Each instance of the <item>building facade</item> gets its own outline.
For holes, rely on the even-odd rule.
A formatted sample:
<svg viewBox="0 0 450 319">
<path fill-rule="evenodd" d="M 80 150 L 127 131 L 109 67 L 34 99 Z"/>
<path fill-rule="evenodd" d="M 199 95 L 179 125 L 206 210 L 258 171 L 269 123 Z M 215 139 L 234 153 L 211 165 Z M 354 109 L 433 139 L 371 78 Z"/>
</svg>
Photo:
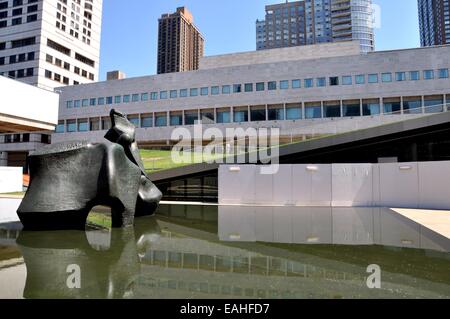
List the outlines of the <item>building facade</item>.
<svg viewBox="0 0 450 319">
<path fill-rule="evenodd" d="M 158 52 L 157 73 L 160 74 L 176 72 L 182 72 L 196 70 L 199 68 L 199 63 L 200 59 L 203 55 L 204 49 L 204 39 L 197 27 L 195 26 L 193 16 L 185 7 L 179 7 L 175 13 L 171 14 L 163 14 L 159 20 L 158 47 Z"/>
<path fill-rule="evenodd" d="M 450 15 L 449 0 L 418 0 L 419 16 L 421 43 L 422 46 L 428 46 L 450 44 Z"/>
<path fill-rule="evenodd" d="M 30 84 L 51 90 L 62 85 L 74 85 L 98 81 L 102 8 L 102 0 L 0 0 L 0 74 Z"/>
<path fill-rule="evenodd" d="M 223 62 L 215 68 L 201 68 L 196 71 L 143 77 L 60 88 L 61 92 L 59 122 L 56 133 L 52 137 L 53 142 L 80 140 L 101 141 L 110 124 L 108 115 L 112 107 L 126 114 L 131 122 L 137 126 L 137 139 L 140 144 L 170 145 L 174 128 L 182 127 L 194 132 L 194 125 L 200 121 L 206 127 L 212 127 L 224 130 L 228 128 L 278 128 L 282 137 L 303 136 L 330 134 L 365 128 L 431 113 L 447 111 L 447 104 L 450 99 L 450 46 L 391 51 L 373 52 L 361 55 L 358 42 L 342 42 L 342 43 L 259 51 L 232 55 L 232 60 L 225 55 L 214 59 Z M 284 51 L 297 50 L 295 54 L 282 55 L 278 50 Z M 229 61 L 243 60 L 241 65 Z M 295 55 L 302 58 L 292 59 Z"/>
<path fill-rule="evenodd" d="M 316 44 L 321 43 L 355 40 L 360 41 L 362 52 L 369 52 L 374 50 L 374 34 L 372 24 L 372 15 L 371 0 L 301 0 L 303 1 L 289 2 L 266 6 L 266 13 L 265 20 L 256 20 L 256 32 L 257 50 Z"/>
</svg>

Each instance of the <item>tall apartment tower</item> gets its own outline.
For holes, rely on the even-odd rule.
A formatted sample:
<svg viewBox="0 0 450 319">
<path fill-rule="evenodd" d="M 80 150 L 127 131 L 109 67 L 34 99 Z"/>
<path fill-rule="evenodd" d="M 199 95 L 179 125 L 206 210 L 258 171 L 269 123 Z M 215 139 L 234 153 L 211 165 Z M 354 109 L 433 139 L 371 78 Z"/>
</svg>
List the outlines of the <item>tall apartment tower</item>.
<svg viewBox="0 0 450 319">
<path fill-rule="evenodd" d="M 158 74 L 189 71 L 198 69 L 200 59 L 203 55 L 204 49 L 204 39 L 197 27 L 194 24 L 193 15 L 184 7 L 179 7 L 174 14 L 163 14 L 159 20 L 158 49 L 158 63 L 157 72 Z"/>
<path fill-rule="evenodd" d="M 0 0 L 0 74 L 33 85 L 50 90 L 66 85 L 74 85 L 98 81 L 99 69 L 100 41 L 102 10 L 102 0 Z"/>
<path fill-rule="evenodd" d="M 419 16 L 421 43 L 422 46 L 428 46 L 450 44 L 450 15 L 449 0 L 418 0 Z"/>
<path fill-rule="evenodd" d="M 265 20 L 256 20 L 256 34 L 257 50 L 269 49 L 321 43 L 355 40 L 360 41 L 362 52 L 369 52 L 374 50 L 374 34 L 372 24 L 372 5 L 371 0 L 301 0 L 303 1 L 288 2 L 266 6 L 266 15 Z"/>
</svg>

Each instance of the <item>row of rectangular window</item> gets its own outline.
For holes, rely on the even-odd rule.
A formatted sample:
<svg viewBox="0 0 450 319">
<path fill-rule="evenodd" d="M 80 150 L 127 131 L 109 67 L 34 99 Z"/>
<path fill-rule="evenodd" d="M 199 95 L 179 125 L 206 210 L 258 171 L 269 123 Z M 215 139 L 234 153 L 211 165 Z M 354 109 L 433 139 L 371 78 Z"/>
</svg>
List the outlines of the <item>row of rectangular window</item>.
<svg viewBox="0 0 450 319">
<path fill-rule="evenodd" d="M 56 58 L 52 58 L 54 57 L 46 53 L 46 62 L 52 64 L 70 71 L 70 64 L 67 62 L 61 61 L 63 60 Z M 74 73 L 94 81 L 95 77 L 94 74 L 91 73 L 76 66 L 74 66 L 73 71 Z"/>
<path fill-rule="evenodd" d="M 55 81 L 61 83 L 61 82 L 66 85 L 69 85 L 69 78 L 68 78 L 57 73 L 55 73 L 51 72 L 53 71 L 45 70 L 45 77 L 48 79 L 54 80 Z M 78 81 L 76 84 L 74 80 L 74 85 L 78 84 Z"/>
<path fill-rule="evenodd" d="M 16 7 L 19 6 L 24 5 L 24 1 L 22 0 L 14 0 L 12 4 L 12 7 Z M 5 2 L 0 2 L 0 10 L 7 9 L 8 7 L 8 1 L 3 1 Z M 37 0 L 28 0 L 27 3 L 29 4 L 36 3 L 39 1 Z"/>
<path fill-rule="evenodd" d="M 38 11 L 38 5 L 32 5 L 28 7 L 27 8 L 27 12 L 24 11 L 24 8 L 17 8 L 12 10 L 11 15 L 12 17 L 20 15 L 27 13 L 33 13 Z M 0 11 L 0 19 L 3 19 L 8 17 L 8 11 Z"/>
<path fill-rule="evenodd" d="M 38 14 L 34 14 L 26 17 L 26 22 L 20 17 L 11 19 L 11 23 L 10 26 L 15 26 L 20 25 L 24 23 L 29 23 L 37 21 L 38 16 L 36 15 Z M 0 23 L 0 28 L 4 28 L 8 27 L 8 20 L 1 20 Z"/>
<path fill-rule="evenodd" d="M 21 6 L 25 4 L 25 1 L 23 0 L 13 0 L 12 3 L 12 7 L 14 7 Z M 8 8 L 8 1 L 0 2 L 0 9 L 4 9 Z M 26 1 L 27 4 L 36 3 L 39 1 L 37 0 L 30 0 Z"/>
<path fill-rule="evenodd" d="M 0 75 L 3 76 L 7 76 L 10 78 L 19 78 L 30 77 L 34 76 L 34 68 L 29 68 L 25 69 L 13 70 L 6 72 L 1 72 Z"/>
<path fill-rule="evenodd" d="M 24 53 L 16 55 L 9 56 L 9 64 L 13 64 L 23 62 L 29 61 L 33 61 L 35 58 L 35 52 L 30 52 L 28 53 Z M 6 57 L 0 57 L 0 65 L 5 65 L 6 63 Z"/>
<path fill-rule="evenodd" d="M 384 98 L 382 103 L 377 99 L 362 100 L 362 104 L 358 101 L 342 101 L 342 107 L 340 101 L 330 102 L 306 102 L 303 108 L 301 103 L 286 104 L 285 108 L 283 104 L 269 105 L 267 107 L 226 107 L 215 110 L 190 110 L 184 111 L 176 111 L 155 113 L 155 120 L 151 114 L 133 115 L 129 115 L 129 120 L 137 127 L 145 128 L 187 125 L 194 125 L 199 119 L 199 115 L 202 120 L 207 120 L 208 123 L 216 123 L 221 124 L 232 123 L 293 120 L 346 117 L 373 116 L 383 114 L 410 114 L 437 113 L 450 110 L 450 104 L 445 108 L 443 96 L 431 96 L 423 98 L 421 97 L 408 97 L 403 99 L 403 104 L 400 98 Z M 64 133 L 64 122 L 61 122 L 57 131 L 59 133 Z M 77 120 L 70 120 L 71 130 L 75 124 Z M 87 125 L 87 120 L 80 120 Z M 450 102 L 450 94 L 446 97 Z M 101 126 L 107 130 L 109 127 Z M 76 132 L 69 130 L 68 126 L 68 132 Z M 108 117 L 101 120 L 108 120 Z"/>
<path fill-rule="evenodd" d="M 149 100 L 161 100 L 178 98 L 215 95 L 237 93 L 258 91 L 265 91 L 266 89 L 270 91 L 278 89 L 278 83 L 280 90 L 294 89 L 298 89 L 302 87 L 302 80 L 296 79 L 297 80 L 268 81 L 266 87 L 266 82 L 239 84 L 207 87 L 186 89 L 165 91 L 137 94 L 100 98 L 96 104 L 90 104 L 85 106 L 106 105 L 136 102 L 144 102 Z M 400 82 L 409 80 L 416 81 L 421 79 L 420 71 L 412 71 L 408 72 L 395 72 L 395 80 Z M 313 79 L 314 78 L 304 79 L 304 87 L 307 88 L 327 86 L 327 79 L 324 77 Z M 381 82 L 386 83 L 393 82 L 393 73 L 381 73 Z M 372 84 L 379 83 L 379 74 L 369 74 L 367 77 L 367 83 Z M 423 73 L 423 79 L 430 80 L 435 78 L 435 70 L 425 70 Z M 448 69 L 438 69 L 438 79 L 450 78 Z M 366 84 L 366 75 L 354 75 L 355 84 Z M 353 76 L 342 76 L 342 85 L 353 85 Z M 336 86 L 340 84 L 340 77 L 329 77 L 329 86 Z M 70 108 L 74 105 L 73 101 L 67 101 L 67 108 Z"/>
<path fill-rule="evenodd" d="M 2 51 L 8 49 L 14 49 L 22 47 L 29 46 L 36 44 L 36 37 L 31 37 L 29 38 L 25 38 L 11 41 L 11 47 L 9 48 L 6 47 L 6 42 L 1 42 L 0 45 L 0 51 Z"/>
</svg>

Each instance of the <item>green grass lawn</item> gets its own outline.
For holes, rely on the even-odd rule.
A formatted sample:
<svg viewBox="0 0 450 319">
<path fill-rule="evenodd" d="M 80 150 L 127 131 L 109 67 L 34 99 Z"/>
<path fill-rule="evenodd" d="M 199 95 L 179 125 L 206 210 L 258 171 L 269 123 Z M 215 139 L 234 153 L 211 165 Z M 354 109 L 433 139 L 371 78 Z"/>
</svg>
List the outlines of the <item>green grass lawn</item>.
<svg viewBox="0 0 450 319">
<path fill-rule="evenodd" d="M 171 151 L 159 150 L 140 150 L 141 156 L 145 168 L 148 173 L 179 167 L 189 164 L 177 164 L 172 161 L 171 155 Z"/>
<path fill-rule="evenodd" d="M 4 195 L 19 196 L 24 196 L 25 194 L 25 192 L 14 192 L 12 193 L 8 193 L 2 194 L 0 195 Z"/>
<path fill-rule="evenodd" d="M 87 222 L 87 223 L 91 225 L 96 226 L 103 228 L 110 229 L 112 228 L 112 220 L 110 215 L 102 214 L 104 213 L 91 212 L 88 217 Z"/>
<path fill-rule="evenodd" d="M 213 155 L 205 156 L 196 160 L 194 157 L 196 153 L 192 153 L 188 162 L 184 163 L 174 163 L 172 159 L 172 155 L 171 151 L 161 150 L 141 150 L 140 152 L 143 163 L 146 170 L 149 173 L 180 167 L 203 162 L 213 159 L 223 158 L 222 154 Z"/>
</svg>

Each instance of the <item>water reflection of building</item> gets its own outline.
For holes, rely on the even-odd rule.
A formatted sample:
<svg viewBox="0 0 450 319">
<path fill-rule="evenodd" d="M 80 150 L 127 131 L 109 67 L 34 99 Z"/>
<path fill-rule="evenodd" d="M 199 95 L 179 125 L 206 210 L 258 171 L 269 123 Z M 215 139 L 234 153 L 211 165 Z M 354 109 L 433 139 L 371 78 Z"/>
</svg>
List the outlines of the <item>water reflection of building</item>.
<svg viewBox="0 0 450 319">
<path fill-rule="evenodd" d="M 161 238 L 154 250 L 148 250 L 141 261 L 147 271 L 152 274 L 152 278 L 148 278 L 145 273 L 137 285 L 138 289 L 160 288 L 165 289 L 165 293 L 159 292 L 157 296 L 163 296 L 167 293 L 180 297 L 187 293 L 191 293 L 204 299 L 209 296 L 222 297 L 288 298 L 300 298 L 315 297 L 328 298 L 333 297 L 326 293 L 326 288 L 339 280 L 348 292 L 364 295 L 364 271 L 351 272 L 343 270 L 334 270 L 324 266 L 318 266 L 310 261 L 305 262 L 297 261 L 286 258 L 275 257 L 238 248 L 220 245 L 214 243 L 197 240 L 190 242 L 188 247 L 198 247 L 194 249 L 179 248 L 186 247 L 185 238 L 171 238 Z M 215 248 L 221 249 L 214 253 Z"/>
<path fill-rule="evenodd" d="M 163 212 L 166 217 L 158 222 L 166 235 L 153 243 L 141 260 L 144 266 L 153 277 L 141 276 L 137 287 L 152 293 L 154 297 L 170 295 L 176 297 L 182 297 L 188 294 L 203 298 L 214 297 L 258 297 L 279 298 L 320 297 L 331 298 L 340 296 L 353 297 L 387 297 L 389 288 L 398 291 L 400 296 L 430 296 L 439 291 L 444 294 L 448 291 L 448 283 L 443 285 L 425 276 L 414 278 L 413 271 L 405 276 L 410 258 L 424 257 L 424 252 L 411 249 L 401 250 L 405 260 L 399 262 L 396 269 L 387 266 L 383 273 L 386 290 L 380 291 L 369 291 L 365 285 L 366 275 L 366 268 L 370 263 L 384 258 L 388 259 L 396 256 L 401 248 L 372 246 L 349 248 L 345 246 L 301 245 L 277 245 L 273 239 L 267 244 L 261 243 L 243 244 L 244 238 L 229 242 L 217 241 L 215 234 L 204 230 L 214 225 L 213 218 L 215 207 L 209 207 L 205 210 L 195 206 L 185 206 L 181 207 L 165 206 Z M 336 217 L 336 221 L 351 228 L 358 228 L 356 221 L 358 214 L 354 211 Z M 443 258 L 443 264 L 448 265 L 449 254 L 427 251 L 427 255 L 435 258 L 434 263 Z M 384 225 L 396 222 L 383 215 L 382 236 L 386 236 L 393 228 L 386 229 Z M 374 216 L 364 209 L 360 214 L 368 225 Z M 225 215 L 219 214 L 218 227 L 223 230 L 224 222 L 230 222 Z M 316 219 L 318 227 L 324 221 L 322 232 L 328 229 L 327 217 Z M 250 226 L 245 218 L 235 220 L 237 225 Z M 412 226 L 399 219 L 396 224 L 407 229 Z M 356 231 L 356 240 L 363 239 L 363 231 Z M 232 210 L 242 217 L 241 207 Z M 194 229 L 189 225 L 202 224 L 198 229 Z M 278 218 L 269 219 L 276 224 Z M 356 220 L 349 224 L 351 216 Z M 344 229 L 344 238 L 349 236 Z M 340 243 L 347 246 L 350 241 Z M 311 223 L 306 223 L 306 227 L 311 227 Z M 328 254 L 318 253 L 328 250 Z M 351 254 L 361 255 L 356 258 Z M 374 245 L 366 241 L 366 245 Z"/>
<path fill-rule="evenodd" d="M 450 252 L 450 240 L 403 216 L 387 208 L 358 208 L 354 207 L 344 208 L 318 207 L 247 207 L 219 206 L 219 236 L 222 241 L 256 241 L 295 244 L 322 244 L 345 245 L 378 245 L 433 250 Z"/>
<path fill-rule="evenodd" d="M 6 224 L 8 225 L 4 225 L 0 226 L 0 246 L 15 246 L 16 244 L 16 240 L 19 236 L 21 229 L 21 225 L 15 224 Z"/>
<path fill-rule="evenodd" d="M 252 242 L 249 230 L 259 217 L 276 224 L 277 220 L 263 213 L 249 218 L 253 211 L 241 212 L 243 219 L 237 219 L 233 214 L 218 212 L 215 206 L 163 206 L 158 218 L 138 218 L 134 229 L 113 230 L 109 238 L 103 233 L 64 232 L 50 233 L 21 233 L 18 242 L 25 260 L 28 273 L 24 296 L 28 298 L 54 297 L 59 298 L 188 298 L 325 298 L 446 297 L 450 296 L 448 275 L 449 255 L 438 251 L 425 253 L 421 250 L 373 246 L 346 246 L 350 242 L 341 242 L 345 245 L 285 245 L 266 237 L 268 243 Z M 331 239 L 329 226 L 353 229 L 349 231 L 342 230 L 342 234 L 357 234 L 357 240 L 368 241 L 365 230 L 373 226 L 368 213 L 343 212 L 341 221 L 332 222 L 333 213 L 317 212 L 311 215 L 304 213 L 303 219 L 304 227 L 312 229 L 311 238 L 318 238 L 321 243 Z M 381 290 L 371 290 L 366 287 L 367 266 L 373 263 L 380 264 L 383 270 L 383 285 Z M 66 267 L 71 264 L 80 265 L 83 274 L 81 290 L 69 290 L 66 285 L 67 275 Z M 220 237 L 228 237 L 227 241 L 220 240 L 217 234 L 219 230 Z M 361 217 L 362 223 L 356 223 L 357 217 Z M 316 222 L 324 227 L 318 229 Z M 385 219 L 389 224 L 394 221 Z"/>
<path fill-rule="evenodd" d="M 9 224 L 1 224 L 0 227 L 0 299 L 19 299 L 23 297 L 23 288 L 25 284 L 26 273 L 26 269 L 23 258 L 21 256 L 16 244 L 16 240 L 19 236 L 21 227 L 20 223 L 11 223 Z"/>
</svg>

